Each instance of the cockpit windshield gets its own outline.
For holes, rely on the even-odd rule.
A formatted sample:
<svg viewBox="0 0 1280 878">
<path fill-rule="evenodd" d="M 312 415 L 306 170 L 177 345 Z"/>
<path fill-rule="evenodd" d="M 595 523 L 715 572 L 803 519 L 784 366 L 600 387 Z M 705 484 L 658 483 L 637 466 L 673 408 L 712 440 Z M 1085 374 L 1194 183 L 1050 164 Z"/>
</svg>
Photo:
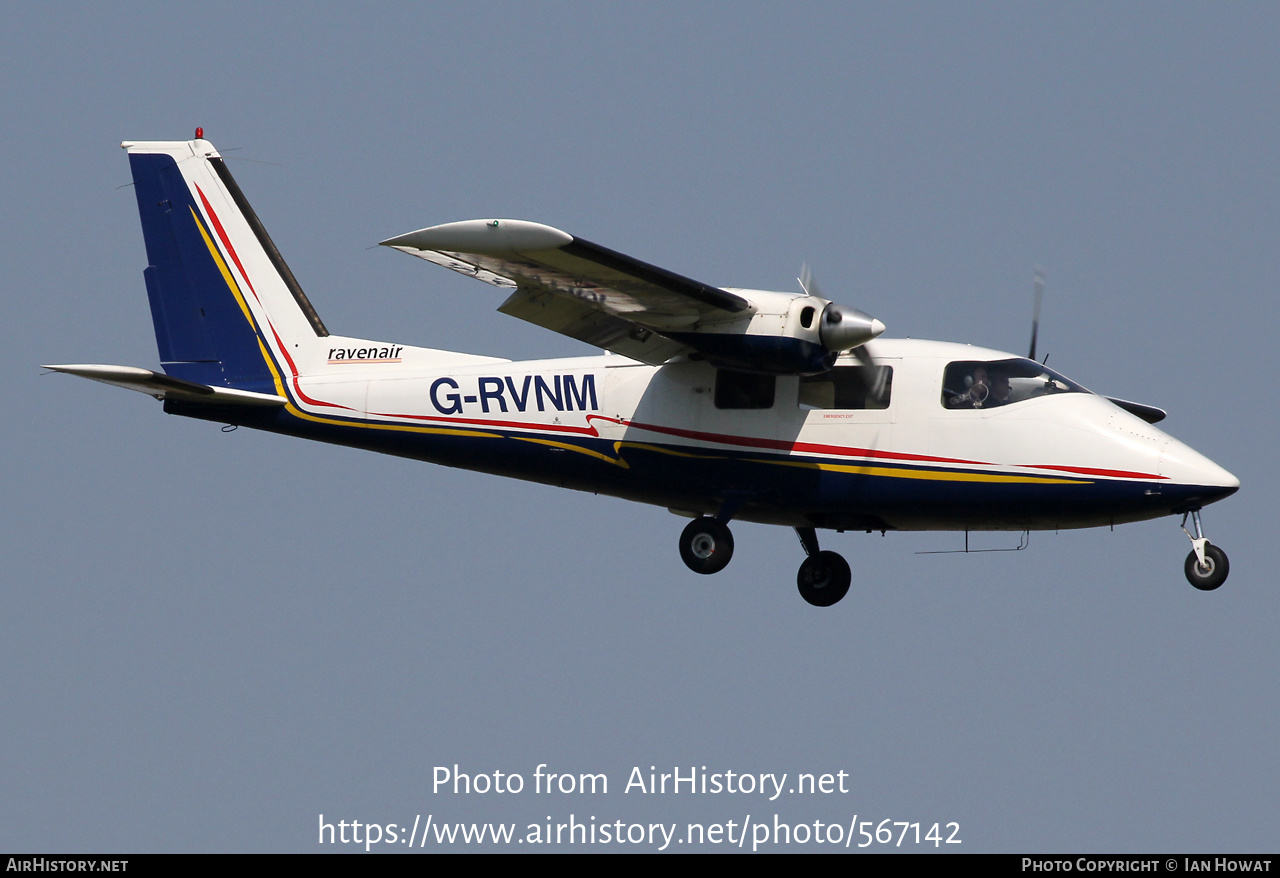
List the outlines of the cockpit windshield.
<svg viewBox="0 0 1280 878">
<path fill-rule="evenodd" d="M 1043 396 L 1064 393 L 1091 393 L 1087 389 L 1033 360 L 1021 358 L 993 361 L 958 361 L 948 364 L 944 372 L 941 403 L 946 409 L 983 409 L 1008 405 Z"/>
</svg>

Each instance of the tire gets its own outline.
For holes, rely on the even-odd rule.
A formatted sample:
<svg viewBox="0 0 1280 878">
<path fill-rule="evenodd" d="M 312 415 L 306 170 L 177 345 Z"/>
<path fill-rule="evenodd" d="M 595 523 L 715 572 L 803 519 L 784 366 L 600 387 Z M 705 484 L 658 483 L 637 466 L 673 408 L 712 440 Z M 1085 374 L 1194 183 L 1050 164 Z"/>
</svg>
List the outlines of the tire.
<svg viewBox="0 0 1280 878">
<path fill-rule="evenodd" d="M 851 582 L 851 571 L 849 565 L 840 554 L 830 551 L 823 551 L 806 559 L 799 569 L 797 581 L 799 591 L 804 600 L 812 605 L 822 607 L 832 606 L 841 600 L 848 592 Z"/>
<path fill-rule="evenodd" d="M 725 568 L 732 558 L 734 547 L 733 537 L 728 527 L 712 518 L 702 517 L 689 522 L 680 536 L 679 547 L 681 558 L 689 569 L 700 574 L 713 574 Z"/>
<path fill-rule="evenodd" d="M 1200 565 L 1194 551 L 1188 554 L 1184 567 L 1186 578 L 1196 588 L 1203 591 L 1213 591 L 1224 583 L 1229 573 L 1229 563 L 1226 554 L 1220 548 L 1206 543 L 1205 550 L 1206 562 L 1204 566 Z"/>
</svg>

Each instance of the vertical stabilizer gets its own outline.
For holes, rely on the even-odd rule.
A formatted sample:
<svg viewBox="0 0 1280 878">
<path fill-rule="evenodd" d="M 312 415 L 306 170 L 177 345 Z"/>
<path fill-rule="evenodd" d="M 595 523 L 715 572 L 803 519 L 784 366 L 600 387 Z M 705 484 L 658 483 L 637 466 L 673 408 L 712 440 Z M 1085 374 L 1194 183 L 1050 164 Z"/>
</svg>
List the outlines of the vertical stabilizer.
<svg viewBox="0 0 1280 878">
<path fill-rule="evenodd" d="M 313 350 L 316 339 L 329 334 L 212 144 L 198 139 L 184 142 L 126 142 L 121 145 L 128 151 L 149 264 L 144 273 L 161 361 L 166 374 L 196 383 L 274 393 L 271 359 L 290 372 L 300 347 Z"/>
</svg>

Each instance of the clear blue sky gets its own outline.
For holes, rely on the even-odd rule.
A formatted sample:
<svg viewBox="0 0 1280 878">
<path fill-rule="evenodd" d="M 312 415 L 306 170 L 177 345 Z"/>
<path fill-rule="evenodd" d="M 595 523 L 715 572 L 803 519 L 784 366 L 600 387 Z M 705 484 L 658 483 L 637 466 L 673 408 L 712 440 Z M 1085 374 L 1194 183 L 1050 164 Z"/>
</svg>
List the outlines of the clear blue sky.
<svg viewBox="0 0 1280 878">
<path fill-rule="evenodd" d="M 736 821 L 743 819 L 959 821 L 966 851 L 1254 851 L 1275 849 L 1277 780 L 1276 406 L 1273 397 L 1280 214 L 1280 13 L 1274 5 L 1094 4 L 229 4 L 10 4 L 0 25 L 2 326 L 6 526 L 0 530 L 0 848 L 11 851 L 316 851 L 317 818 L 403 823 L 430 812 L 438 820 Z M 854 567 L 854 588 L 835 610 L 813 611 L 794 592 L 801 550 L 790 530 L 738 524 L 735 563 L 712 579 L 688 573 L 675 551 L 682 520 L 654 508 L 165 416 L 147 397 L 39 371 L 40 362 L 158 363 L 142 279 L 145 258 L 121 139 L 187 139 L 198 124 L 221 150 L 328 326 L 341 334 L 521 358 L 584 354 L 587 347 L 496 313 L 498 291 L 371 244 L 430 224 L 489 215 L 539 220 L 709 283 L 786 290 L 807 261 L 830 296 L 876 315 L 896 334 L 1026 350 L 1033 265 L 1049 276 L 1040 347 L 1055 368 L 1098 391 L 1168 408 L 1167 430 L 1237 474 L 1241 493 L 1204 513 L 1208 535 L 1231 555 L 1231 580 L 1215 594 L 1196 593 L 1181 576 L 1188 543 L 1172 519 L 1102 531 L 1033 534 L 1028 552 L 966 556 L 914 554 L 960 544 L 955 534 L 827 535 Z M 622 794 L 632 766 L 744 772 L 849 772 L 850 793 L 778 800 Z M 606 772 L 609 795 L 570 797 L 433 795 L 434 765 L 476 772 Z"/>
</svg>

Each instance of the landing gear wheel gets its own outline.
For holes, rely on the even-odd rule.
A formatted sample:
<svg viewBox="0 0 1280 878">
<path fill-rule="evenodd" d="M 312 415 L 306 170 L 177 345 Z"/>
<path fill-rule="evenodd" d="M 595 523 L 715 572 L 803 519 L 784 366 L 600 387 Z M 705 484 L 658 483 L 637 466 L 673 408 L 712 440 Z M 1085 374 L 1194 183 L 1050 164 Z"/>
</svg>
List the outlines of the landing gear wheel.
<svg viewBox="0 0 1280 878">
<path fill-rule="evenodd" d="M 830 551 L 822 551 L 807 558 L 800 567 L 797 578 L 798 588 L 801 595 L 811 605 L 823 607 L 831 606 L 840 601 L 848 591 L 851 583 L 851 571 L 849 565 L 840 554 Z"/>
<path fill-rule="evenodd" d="M 1188 554 L 1184 567 L 1186 578 L 1196 588 L 1203 591 L 1212 591 L 1222 585 L 1229 573 L 1229 563 L 1225 552 L 1213 545 L 1205 544 L 1205 564 L 1201 566 L 1194 551 Z"/>
<path fill-rule="evenodd" d="M 680 555 L 685 564 L 696 573 L 711 574 L 721 571 L 730 562 L 734 548 L 733 537 L 728 527 L 713 518 L 701 517 L 690 522 L 682 532 L 679 543 Z"/>
</svg>

